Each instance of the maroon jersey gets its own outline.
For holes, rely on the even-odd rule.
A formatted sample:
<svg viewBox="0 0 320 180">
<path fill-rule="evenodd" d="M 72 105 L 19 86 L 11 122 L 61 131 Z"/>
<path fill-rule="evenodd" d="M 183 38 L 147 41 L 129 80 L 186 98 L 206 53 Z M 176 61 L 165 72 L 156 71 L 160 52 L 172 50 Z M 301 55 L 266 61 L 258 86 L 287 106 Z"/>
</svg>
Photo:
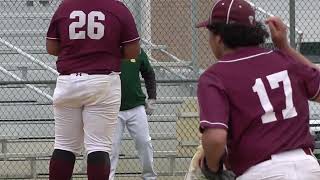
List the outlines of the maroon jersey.
<svg viewBox="0 0 320 180">
<path fill-rule="evenodd" d="M 65 74 L 80 72 L 91 72 L 120 71 L 120 67 L 121 51 L 120 47 L 124 44 L 139 40 L 139 37 L 134 20 L 131 13 L 124 4 L 118 1 L 114 0 L 64 0 L 56 11 L 53 17 L 46 38 L 60 41 L 60 51 L 57 63 L 57 68 L 60 73 Z"/>
<path fill-rule="evenodd" d="M 252 47 L 237 50 L 236 52 L 227 55 L 200 76 L 198 88 L 198 97 L 200 109 L 200 129 L 213 128 L 222 128 L 228 130 L 228 156 L 231 168 L 238 176 L 245 172 L 248 168 L 263 161 L 270 159 L 272 154 L 294 149 L 299 148 L 309 148 L 313 149 L 313 140 L 309 130 L 309 118 L 308 99 L 315 99 L 319 94 L 320 74 L 318 70 L 310 68 L 297 62 L 297 61 L 279 51 L 271 51 L 260 48 Z"/>
</svg>

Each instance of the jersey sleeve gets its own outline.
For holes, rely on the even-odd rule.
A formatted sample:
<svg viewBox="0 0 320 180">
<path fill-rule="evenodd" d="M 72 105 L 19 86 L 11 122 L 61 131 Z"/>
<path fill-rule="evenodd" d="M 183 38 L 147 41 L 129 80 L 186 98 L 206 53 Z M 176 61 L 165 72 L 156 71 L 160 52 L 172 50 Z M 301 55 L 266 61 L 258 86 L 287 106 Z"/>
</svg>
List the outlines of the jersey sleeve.
<svg viewBox="0 0 320 180">
<path fill-rule="evenodd" d="M 304 85 L 306 89 L 307 95 L 310 101 L 311 100 L 315 100 L 319 96 L 320 90 L 320 71 L 317 69 L 306 66 L 301 64 L 300 67 L 301 68 L 300 71 L 301 76 L 304 82 Z"/>
<path fill-rule="evenodd" d="M 148 59 L 149 59 L 147 55 L 144 51 L 145 50 L 141 49 L 141 52 L 139 56 L 141 62 L 140 71 L 143 78 L 145 82 L 145 86 L 147 91 L 148 97 L 150 99 L 156 99 L 157 94 L 156 89 L 156 80 L 154 71 Z"/>
<path fill-rule="evenodd" d="M 152 71 L 152 68 L 150 64 L 149 59 L 147 55 L 143 49 L 141 49 L 141 52 L 139 56 L 141 63 L 140 71 L 143 73 L 145 72 L 149 72 Z"/>
<path fill-rule="evenodd" d="M 140 40 L 140 36 L 139 36 L 135 21 L 134 20 L 133 16 L 129 9 L 123 4 L 120 2 L 118 3 L 121 3 L 123 7 L 120 15 L 121 25 L 122 25 L 121 30 L 121 44 L 131 43 L 132 42 Z"/>
<path fill-rule="evenodd" d="M 303 85 L 306 91 L 308 99 L 311 100 L 316 100 L 320 93 L 320 73 L 319 69 L 316 69 L 303 64 L 293 58 L 294 57 L 289 56 L 291 59 L 294 69 L 293 69 L 299 77 L 300 78 L 302 79 Z"/>
<path fill-rule="evenodd" d="M 210 76 L 204 73 L 199 80 L 197 94 L 199 106 L 200 114 L 200 130 L 202 133 L 205 129 L 210 128 L 228 129 L 229 113 L 229 103 L 223 87 L 218 78 L 214 76 Z"/>
<path fill-rule="evenodd" d="M 47 33 L 46 38 L 50 40 L 58 40 L 60 39 L 59 30 L 58 19 L 59 21 L 59 14 L 60 14 L 59 12 L 61 8 L 61 5 L 60 5 L 54 14 L 51 20 Z"/>
</svg>

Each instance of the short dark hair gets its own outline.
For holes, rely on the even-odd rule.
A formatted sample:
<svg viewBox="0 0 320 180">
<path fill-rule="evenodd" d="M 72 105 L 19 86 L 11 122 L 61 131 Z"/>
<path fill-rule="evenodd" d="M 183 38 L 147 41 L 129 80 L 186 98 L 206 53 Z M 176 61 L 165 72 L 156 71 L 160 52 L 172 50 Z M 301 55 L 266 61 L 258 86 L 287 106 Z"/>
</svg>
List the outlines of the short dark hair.
<svg viewBox="0 0 320 180">
<path fill-rule="evenodd" d="M 252 27 L 244 25 L 239 24 L 235 24 L 215 23 L 206 27 L 215 35 L 220 35 L 224 43 L 227 47 L 232 49 L 240 47 L 257 46 L 261 45 L 261 44 L 265 43 L 266 39 L 269 38 L 269 34 L 265 27 L 261 22 L 257 22 L 255 26 Z"/>
</svg>

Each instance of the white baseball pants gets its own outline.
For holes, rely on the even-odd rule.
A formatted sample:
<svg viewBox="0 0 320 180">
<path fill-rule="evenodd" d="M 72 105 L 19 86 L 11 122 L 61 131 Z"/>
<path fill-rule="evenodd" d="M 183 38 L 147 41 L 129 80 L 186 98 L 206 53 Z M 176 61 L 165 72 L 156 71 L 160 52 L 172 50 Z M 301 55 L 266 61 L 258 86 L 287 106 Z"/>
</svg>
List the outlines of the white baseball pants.
<svg viewBox="0 0 320 180">
<path fill-rule="evenodd" d="M 156 174 L 153 167 L 153 148 L 151 142 L 151 138 L 149 132 L 147 117 L 144 106 L 139 106 L 129 110 L 119 112 L 119 120 L 114 136 L 112 147 L 112 152 L 110 157 L 111 161 L 111 167 L 110 176 L 109 180 L 113 180 L 115 175 L 117 165 L 119 157 L 121 143 L 121 139 L 123 135 L 125 126 L 128 130 L 128 131 L 135 142 L 135 147 L 138 153 L 138 156 L 142 165 L 142 176 L 144 180 L 155 180 L 157 175 Z"/>
<path fill-rule="evenodd" d="M 81 73 L 83 74 L 81 76 L 73 74 L 58 77 L 56 86 L 53 97 L 53 101 L 55 125 L 55 143 L 54 148 L 69 151 L 77 154 L 81 153 L 83 142 L 85 147 L 87 154 L 98 151 L 111 152 L 112 140 L 113 133 L 116 127 L 117 121 L 117 116 L 119 111 L 121 99 L 121 84 L 119 74 L 101 75 L 89 75 Z"/>
<path fill-rule="evenodd" d="M 254 166 L 249 169 L 241 176 L 236 179 L 239 180 L 320 180 L 320 167 L 318 163 L 316 158 L 311 155 L 307 155 L 302 149 L 298 149 L 290 151 L 272 155 L 271 160 L 265 161 Z"/>
</svg>

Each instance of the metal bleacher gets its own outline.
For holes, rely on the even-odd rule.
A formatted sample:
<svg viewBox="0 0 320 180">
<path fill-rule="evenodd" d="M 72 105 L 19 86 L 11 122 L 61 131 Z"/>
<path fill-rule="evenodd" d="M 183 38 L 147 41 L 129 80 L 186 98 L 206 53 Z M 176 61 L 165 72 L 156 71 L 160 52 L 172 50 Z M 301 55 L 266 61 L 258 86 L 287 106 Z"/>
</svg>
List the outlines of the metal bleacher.
<svg viewBox="0 0 320 180">
<path fill-rule="evenodd" d="M 51 153 L 53 149 L 54 135 L 54 123 L 51 97 L 54 87 L 54 82 L 57 76 L 55 70 L 55 58 L 47 54 L 45 50 L 45 33 L 54 10 L 60 1 L 34 0 L 20 0 L 14 1 L 0 0 L 0 75 L 1 79 L 0 90 L 0 179 L 22 179 L 48 178 L 48 166 Z M 149 119 L 150 130 L 153 141 L 155 161 L 155 168 L 160 176 L 183 175 L 187 168 L 190 157 L 177 157 L 176 150 L 178 143 L 176 136 L 176 111 L 188 96 L 194 96 L 194 81 L 187 81 L 195 78 L 188 62 L 182 61 L 167 51 L 164 45 L 155 45 L 150 42 L 143 40 L 142 45 L 146 50 L 157 51 L 168 57 L 168 61 L 159 62 L 155 59 L 151 58 L 158 80 L 158 92 L 157 111 Z M 134 144 L 127 132 L 124 137 L 117 175 L 121 177 L 138 177 L 141 171 L 134 148 Z M 76 177 L 85 178 L 86 167 L 84 155 L 79 155 L 77 160 L 74 172 Z M 180 81 L 186 81 L 183 85 Z M 24 82 L 28 82 L 27 86 Z M 130 164 L 130 168 L 126 165 Z"/>
</svg>

